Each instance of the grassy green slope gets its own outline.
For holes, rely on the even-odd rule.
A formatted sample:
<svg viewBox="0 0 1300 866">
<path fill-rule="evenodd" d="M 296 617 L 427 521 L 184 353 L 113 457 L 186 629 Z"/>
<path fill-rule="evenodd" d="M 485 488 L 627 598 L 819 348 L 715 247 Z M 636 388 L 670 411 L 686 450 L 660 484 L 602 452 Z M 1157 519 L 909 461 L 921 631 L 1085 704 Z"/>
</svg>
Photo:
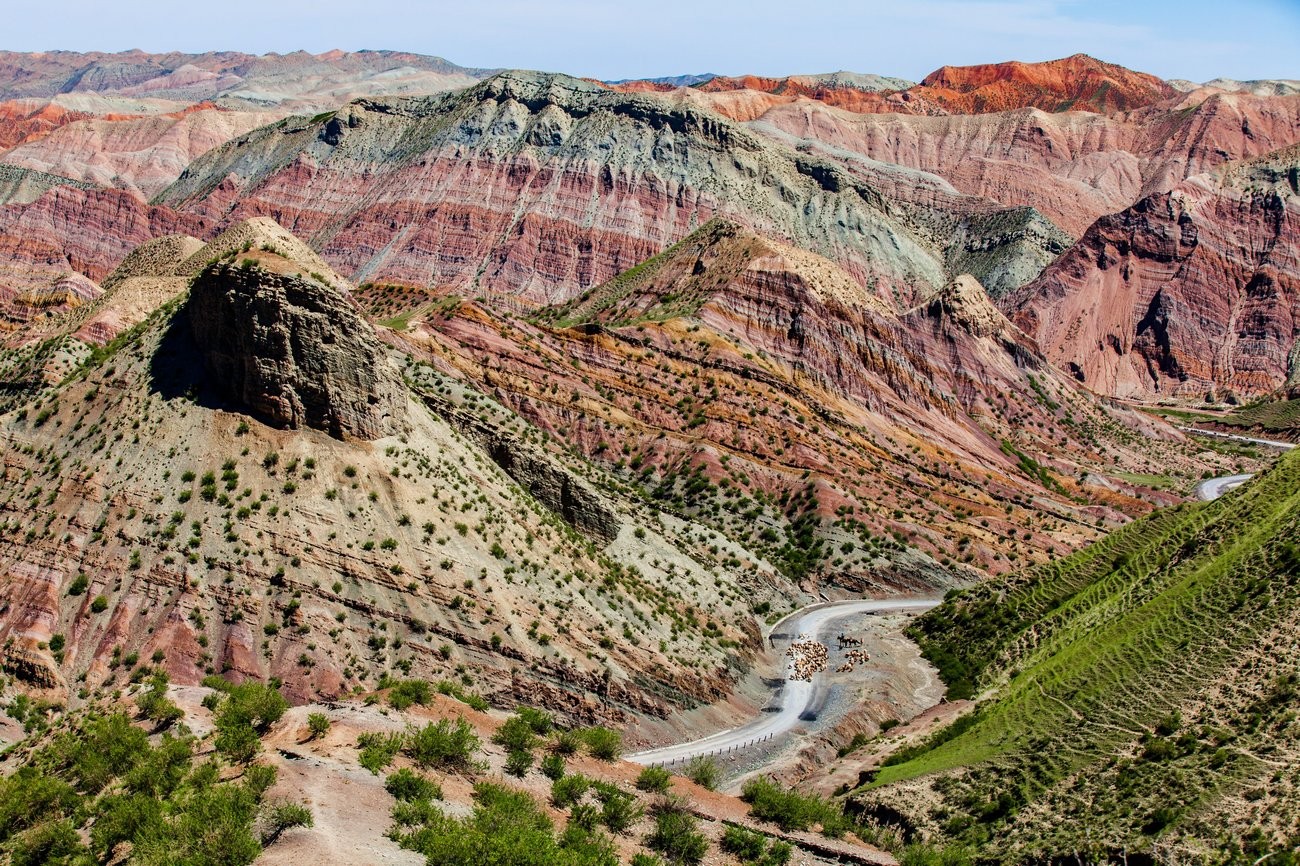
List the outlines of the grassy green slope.
<svg viewBox="0 0 1300 866">
<path fill-rule="evenodd" d="M 1136 523 L 1066 560 L 952 595 L 916 625 L 915 634 L 958 698 L 982 692 L 975 716 L 952 733 L 884 768 L 859 798 L 871 815 L 887 805 L 909 816 L 901 823 L 962 841 L 995 846 L 1001 857 L 1032 859 L 1070 853 L 1086 842 L 1110 850 L 1138 850 L 1166 844 L 1222 853 L 1246 838 L 1265 846 L 1300 840 L 1300 807 L 1283 794 L 1300 782 L 1294 703 L 1296 658 L 1294 648 L 1300 592 L 1300 459 L 1297 453 L 1251 485 L 1213 503 L 1178 506 Z"/>
</svg>

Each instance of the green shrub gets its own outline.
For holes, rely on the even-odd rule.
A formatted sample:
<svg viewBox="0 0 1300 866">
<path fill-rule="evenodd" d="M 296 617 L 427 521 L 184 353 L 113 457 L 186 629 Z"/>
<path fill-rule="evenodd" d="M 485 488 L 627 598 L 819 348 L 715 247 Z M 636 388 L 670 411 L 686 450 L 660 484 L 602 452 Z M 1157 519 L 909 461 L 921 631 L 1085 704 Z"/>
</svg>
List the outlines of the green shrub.
<svg viewBox="0 0 1300 866">
<path fill-rule="evenodd" d="M 412 679 L 397 681 L 385 680 L 380 681 L 380 688 L 389 688 L 388 702 L 394 709 L 405 710 L 413 704 L 426 705 L 432 700 L 432 689 L 429 683 L 422 680 Z"/>
<path fill-rule="evenodd" d="M 185 713 L 175 704 L 167 698 L 168 677 L 165 672 L 158 671 L 151 678 L 149 688 L 137 698 L 137 706 L 141 714 L 161 727 L 165 727 L 181 719 Z"/>
<path fill-rule="evenodd" d="M 492 736 L 492 742 L 503 746 L 510 752 L 520 751 L 530 753 L 537 743 L 537 736 L 529 722 L 517 715 L 506 720 Z"/>
<path fill-rule="evenodd" d="M 405 743 L 405 735 L 398 733 L 363 732 L 358 736 L 357 745 L 359 749 L 358 762 L 365 768 L 376 775 L 390 764 Z"/>
<path fill-rule="evenodd" d="M 838 831 L 843 825 L 842 816 L 838 809 L 826 803 L 816 796 L 802 795 L 793 790 L 785 790 L 768 778 L 755 778 L 745 783 L 742 789 L 742 799 L 750 805 L 750 814 L 758 819 L 775 823 L 785 831 L 806 830 L 819 823 Z"/>
<path fill-rule="evenodd" d="M 469 772 L 479 769 L 473 758 L 481 746 L 481 741 L 469 723 L 462 717 L 458 717 L 455 722 L 445 719 L 408 732 L 404 751 L 421 769 L 436 768 Z"/>
<path fill-rule="evenodd" d="M 647 766 L 640 773 L 635 783 L 638 790 L 650 793 L 666 793 L 671 785 L 671 774 L 666 768 Z"/>
<path fill-rule="evenodd" d="M 316 739 L 326 734 L 331 727 L 331 723 L 328 717 L 323 713 L 316 712 L 308 714 L 307 722 L 309 733 L 312 739 Z"/>
<path fill-rule="evenodd" d="M 436 781 L 403 767 L 387 777 L 385 784 L 386 790 L 399 801 L 407 802 L 416 801 L 428 801 L 442 798 L 442 791 L 440 786 Z"/>
<path fill-rule="evenodd" d="M 294 827 L 312 827 L 314 823 L 312 814 L 308 808 L 299 804 L 288 802 L 273 804 L 267 811 L 261 836 L 262 845 L 271 845 L 287 830 Z"/>
<path fill-rule="evenodd" d="M 577 753 L 582 741 L 577 731 L 560 731 L 555 734 L 552 744 L 552 748 L 554 752 L 561 755 L 570 756 Z"/>
<path fill-rule="evenodd" d="M 504 768 L 507 774 L 520 778 L 526 776 L 533 764 L 533 756 L 531 752 L 522 750 L 513 750 L 508 753 Z"/>
<path fill-rule="evenodd" d="M 697 756 L 688 763 L 683 774 L 694 782 L 709 790 L 715 790 L 720 780 L 721 772 L 715 760 L 707 756 Z"/>
<path fill-rule="evenodd" d="M 108 603 L 108 599 L 102 594 L 96 596 L 92 601 L 90 608 L 93 613 L 101 613 L 107 609 Z"/>
<path fill-rule="evenodd" d="M 543 775 L 553 781 L 563 777 L 566 769 L 566 763 L 563 756 L 555 753 L 545 754 L 541 761 L 540 768 Z"/>
<path fill-rule="evenodd" d="M 527 723 L 535 734 L 542 737 L 547 735 L 554 729 L 554 718 L 550 713 L 540 709 L 526 706 L 520 706 L 515 711 L 515 715 Z"/>
<path fill-rule="evenodd" d="M 581 730 L 580 735 L 588 750 L 592 756 L 604 761 L 613 761 L 618 759 L 622 752 L 622 743 L 621 734 L 616 731 L 599 726 L 595 726 Z"/>
<path fill-rule="evenodd" d="M 601 805 L 600 820 L 612 832 L 618 834 L 624 833 L 642 817 L 644 811 L 632 794 L 612 785 L 597 783 L 592 784 Z"/>
<path fill-rule="evenodd" d="M 742 861 L 754 862 L 762 858 L 766 848 L 766 837 L 759 833 L 734 825 L 727 825 L 725 829 L 719 844 L 722 850 L 735 856 Z"/>
<path fill-rule="evenodd" d="M 422 821 L 412 822 L 409 810 L 403 810 L 402 817 L 412 829 L 407 833 L 395 828 L 391 835 L 400 845 L 423 854 L 427 862 L 447 866 L 478 866 L 489 863 L 504 866 L 617 866 L 618 860 L 612 842 L 609 838 L 573 822 L 557 837 L 549 820 L 532 797 L 526 793 L 488 783 L 475 785 L 473 813 L 465 818 L 453 819 L 434 809 L 426 810 Z"/>
<path fill-rule="evenodd" d="M 656 815 L 654 828 L 645 840 L 647 846 L 663 855 L 671 864 L 699 864 L 708 850 L 708 841 L 698 830 L 698 821 L 682 808 L 664 808 Z"/>
<path fill-rule="evenodd" d="M 591 784 L 590 780 L 580 774 L 569 774 L 553 781 L 551 792 L 551 803 L 558 808 L 568 809 L 577 804 L 589 788 Z"/>
<path fill-rule="evenodd" d="M 88 587 L 89 583 L 87 576 L 83 573 L 79 573 L 70 585 L 68 591 L 68 595 L 73 596 L 78 596 L 83 594 Z"/>
</svg>

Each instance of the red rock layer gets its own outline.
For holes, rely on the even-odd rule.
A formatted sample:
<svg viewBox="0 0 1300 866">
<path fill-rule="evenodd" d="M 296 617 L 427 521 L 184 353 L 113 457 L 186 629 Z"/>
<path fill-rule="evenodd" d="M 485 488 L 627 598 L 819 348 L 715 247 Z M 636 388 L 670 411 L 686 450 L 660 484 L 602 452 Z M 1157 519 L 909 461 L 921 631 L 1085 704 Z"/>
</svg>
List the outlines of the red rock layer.
<svg viewBox="0 0 1300 866">
<path fill-rule="evenodd" d="M 1010 212 L 935 184 L 917 184 L 909 172 L 808 157 L 688 104 L 653 96 L 617 94 L 565 76 L 507 72 L 458 95 L 434 100 L 358 100 L 327 120 L 263 130 L 204 155 L 163 197 L 171 205 L 218 221 L 268 215 L 306 239 L 357 282 L 384 281 L 478 294 L 516 295 L 529 305 L 566 300 L 655 254 L 719 212 L 828 255 L 883 296 L 904 304 L 947 283 L 951 263 L 978 249 L 988 261 L 978 276 L 1000 289 L 1028 281 L 1069 241 L 1034 213 Z M 991 225 L 1004 214 L 1014 226 Z"/>
<path fill-rule="evenodd" d="M 24 99 L 0 102 L 0 150 L 5 150 L 26 142 L 37 140 L 66 124 L 89 117 L 87 114 L 71 111 L 45 101 Z"/>
<path fill-rule="evenodd" d="M 1178 93 L 1171 85 L 1154 76 L 1104 62 L 1083 54 L 1077 54 L 1067 58 L 1041 63 L 1008 62 L 961 67 L 945 66 L 927 76 L 918 86 L 909 90 L 911 96 L 936 103 L 952 113 L 974 114 L 1034 106 L 1052 112 L 1078 110 L 1106 113 L 1133 109 L 1172 97 Z"/>
<path fill-rule="evenodd" d="M 58 186 L 31 204 L 0 207 L 0 292 L 15 294 L 49 285 L 74 272 L 96 281 L 103 279 L 134 247 L 158 235 L 182 233 L 206 236 L 210 223 L 201 218 L 176 213 L 167 208 L 146 205 L 131 194 L 117 190 L 86 190 Z"/>
<path fill-rule="evenodd" d="M 1004 205 L 1032 206 L 1077 238 L 1100 216 L 1120 211 L 1147 194 L 1167 190 L 1186 178 L 1234 160 L 1259 156 L 1300 141 L 1300 97 L 1258 97 L 1247 94 L 1215 94 L 1201 102 L 1170 101 L 1139 111 L 1108 115 L 1074 112 L 1050 115 L 1034 108 L 986 115 L 919 117 L 899 115 L 856 115 L 808 102 L 762 108 L 757 131 L 776 130 L 806 140 L 940 175 L 963 193 L 990 198 Z"/>
<path fill-rule="evenodd" d="M 1294 181 L 1300 166 L 1293 157 L 1272 179 L 1252 176 L 1226 183 L 1202 174 L 1168 192 L 1150 196 L 1123 212 L 1100 219 L 1078 244 L 1047 269 L 1039 279 L 1004 300 L 1015 321 L 1037 338 L 1053 361 L 1099 392 L 1126 397 L 1201 396 L 1213 391 L 1255 394 L 1273 391 L 1300 373 L 1300 199 Z"/>
<path fill-rule="evenodd" d="M 944 66 L 927 76 L 920 84 L 896 89 L 870 89 L 834 81 L 819 81 L 817 77 L 795 76 L 774 78 L 757 76 L 716 77 L 692 88 L 705 93 L 723 93 L 744 90 L 773 95 L 774 103 L 806 98 L 849 111 L 863 113 L 944 114 L 979 114 L 1033 107 L 1049 112 L 1082 111 L 1108 113 L 1131 110 L 1177 96 L 1178 90 L 1156 77 L 1079 54 L 1063 59 L 1037 63 L 1008 62 L 961 67 Z M 665 92 L 674 88 L 659 82 L 635 81 L 608 86 L 626 92 Z"/>
</svg>

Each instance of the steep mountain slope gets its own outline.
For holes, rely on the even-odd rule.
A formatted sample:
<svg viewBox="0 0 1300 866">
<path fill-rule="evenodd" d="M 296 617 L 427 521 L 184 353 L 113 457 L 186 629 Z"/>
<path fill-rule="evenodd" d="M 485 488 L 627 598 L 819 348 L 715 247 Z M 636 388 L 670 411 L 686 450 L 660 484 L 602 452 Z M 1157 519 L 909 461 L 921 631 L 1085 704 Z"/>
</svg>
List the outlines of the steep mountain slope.
<svg viewBox="0 0 1300 866">
<path fill-rule="evenodd" d="M 958 696 L 981 693 L 975 712 L 921 748 L 900 754 L 854 797 L 863 814 L 905 832 L 979 844 L 980 859 L 1003 862 L 1048 861 L 1085 851 L 1095 858 L 1220 859 L 1293 849 L 1300 840 L 1299 753 L 1295 715 L 1297 637 L 1300 628 L 1300 455 L 1292 454 L 1248 486 L 1211 503 L 1177 506 L 1134 524 L 1063 561 L 957 593 L 919 622 L 916 632 Z"/>
<path fill-rule="evenodd" d="M 200 270 L 190 299 L 171 303 L 57 385 L 35 394 L 0 419 L 5 440 L 0 549 L 0 666 L 24 685 L 64 701 L 82 682 L 89 691 L 113 680 L 122 658 L 154 657 L 177 682 L 195 683 L 206 671 L 284 681 L 288 696 L 339 695 L 392 669 L 434 678 L 474 677 L 476 689 L 495 701 L 512 703 L 522 695 L 578 718 L 617 720 L 635 714 L 653 720 L 729 693 L 759 640 L 750 606 L 762 598 L 783 609 L 788 585 L 766 564 L 703 528 L 648 510 L 493 402 L 426 368 L 389 358 L 341 288 L 303 261 L 263 222 L 235 227 L 247 243 L 198 254 L 218 259 Z M 285 325 L 326 320 L 335 328 L 334 338 L 294 345 Z M 236 381 L 223 358 L 237 362 L 248 378 Z"/>
<path fill-rule="evenodd" d="M 11 301 L 16 297 L 47 292 L 50 286 L 70 279 L 79 283 L 104 279 L 131 249 L 152 238 L 168 234 L 209 235 L 209 222 L 164 208 L 148 206 L 129 193 L 121 190 L 82 189 L 78 183 L 53 184 L 43 195 L 29 203 L 0 207 L 0 307 L 11 322 L 29 320 L 14 311 Z"/>
<path fill-rule="evenodd" d="M 1037 338 L 1051 359 L 1096 390 L 1125 397 L 1200 396 L 1214 390 L 1251 394 L 1268 393 L 1295 379 L 1300 365 L 1300 187 L 1300 151 L 1295 146 L 1262 158 L 1231 164 L 1212 174 L 1192 177 L 1169 192 L 1147 197 L 1129 209 L 1098 221 L 1085 236 L 1033 283 L 1002 301 L 1019 325 Z"/>
<path fill-rule="evenodd" d="M 1126 209 L 1144 196 L 1168 190 L 1181 181 L 1234 160 L 1257 157 L 1300 141 L 1300 97 L 1256 97 L 1245 94 L 1203 93 L 1182 95 L 1136 111 L 1107 115 L 1074 111 L 1052 114 L 1032 108 L 977 115 L 918 117 L 896 114 L 874 115 L 855 114 L 808 100 L 777 106 L 746 107 L 742 120 L 752 120 L 751 129 L 835 156 L 848 152 L 937 174 L 963 193 L 989 198 L 1010 206 L 1032 206 L 1077 238 L 1098 218 Z M 732 115 L 738 105 L 717 103 L 713 109 Z"/>
<path fill-rule="evenodd" d="M 1066 238 L 1031 209 L 1005 209 L 929 185 L 917 188 L 910 174 L 815 159 L 766 141 L 719 116 L 649 94 L 620 94 L 567 76 L 506 72 L 464 92 L 440 98 L 356 101 L 331 117 L 285 121 L 220 148 L 197 160 L 157 202 L 218 221 L 263 214 L 277 218 L 355 279 L 518 296 L 527 305 L 567 300 L 673 243 L 715 214 L 726 214 L 835 259 L 881 296 L 906 305 L 946 284 L 955 274 L 947 262 L 978 250 L 984 259 L 974 273 L 1000 291 L 1031 278 L 1063 248 Z"/>
<path fill-rule="evenodd" d="M 738 225 L 715 219 L 672 248 L 566 305 L 548 308 L 526 323 L 458 297 L 429 298 L 398 287 L 362 285 L 357 298 L 394 329 L 391 339 L 474 384 L 674 511 L 709 523 L 809 586 L 924 588 L 952 580 L 944 564 L 964 562 L 1002 571 L 1015 561 L 1069 549 L 1104 524 L 1168 499 L 1120 480 L 1102 482 L 1090 472 L 1183 472 L 1192 465 L 1175 433 L 1138 415 L 1101 404 L 1045 364 L 1035 347 L 994 308 L 976 281 L 965 276 L 904 315 L 895 312 L 828 260 L 757 235 Z"/>
</svg>

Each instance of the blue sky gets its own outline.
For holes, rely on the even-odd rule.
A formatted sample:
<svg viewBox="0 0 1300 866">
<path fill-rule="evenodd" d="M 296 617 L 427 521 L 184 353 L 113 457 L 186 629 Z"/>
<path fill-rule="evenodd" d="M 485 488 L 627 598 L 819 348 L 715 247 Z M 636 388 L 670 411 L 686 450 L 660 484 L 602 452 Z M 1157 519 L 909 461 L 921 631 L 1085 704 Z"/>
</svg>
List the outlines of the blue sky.
<svg viewBox="0 0 1300 866">
<path fill-rule="evenodd" d="M 10 6 L 0 38 L 0 48 L 15 50 L 236 50 L 260 53 L 271 51 L 389 48 L 439 55 L 467 66 L 537 68 L 610 79 L 703 72 L 779 75 L 845 69 L 918 79 L 942 64 L 1045 60 L 1082 52 L 1168 78 L 1300 78 L 1300 0 L 1234 0 L 1230 2 L 1151 0 L 893 0 L 646 0 L 642 2 L 600 2 L 596 0 L 359 0 L 21 0 Z"/>
</svg>

